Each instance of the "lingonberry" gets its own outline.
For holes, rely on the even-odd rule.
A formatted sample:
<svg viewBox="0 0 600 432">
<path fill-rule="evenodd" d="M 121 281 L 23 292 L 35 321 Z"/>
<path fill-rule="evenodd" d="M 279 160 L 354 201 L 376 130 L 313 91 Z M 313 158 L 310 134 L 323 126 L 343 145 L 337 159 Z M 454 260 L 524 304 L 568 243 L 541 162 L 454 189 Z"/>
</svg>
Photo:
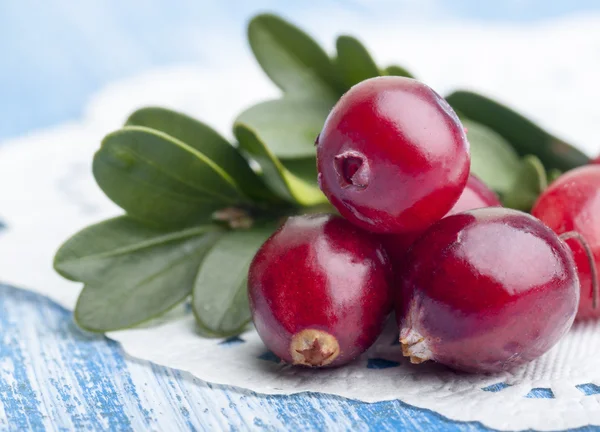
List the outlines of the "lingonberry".
<svg viewBox="0 0 600 432">
<path fill-rule="evenodd" d="M 317 141 L 317 161 L 320 187 L 330 201 L 344 217 L 362 228 L 379 233 L 410 233 L 424 230 L 445 215 L 457 201 L 467 181 L 470 161 L 469 146 L 464 130 L 458 118 L 446 101 L 429 87 L 415 80 L 402 77 L 379 77 L 366 80 L 352 87 L 338 102 L 329 115 Z"/>
<path fill-rule="evenodd" d="M 573 252 L 578 271 L 581 287 L 581 294 L 577 319 L 595 318 L 600 317 L 600 307 L 594 307 L 594 297 L 597 301 L 598 292 L 594 292 L 594 286 L 592 274 L 594 269 L 592 266 L 600 267 L 600 165 L 587 165 L 568 172 L 558 178 L 541 194 L 532 210 L 532 214 L 541 220 L 558 234 L 570 232 L 577 232 L 584 238 L 592 253 L 594 264 L 591 263 L 581 242 L 574 239 L 566 240 Z M 596 275 L 596 287 L 600 281 Z"/>
<path fill-rule="evenodd" d="M 471 174 L 465 187 L 458 200 L 452 208 L 446 215 L 447 216 L 469 210 L 486 207 L 502 206 L 496 194 L 490 189 L 478 178 L 475 175 Z M 408 249 L 424 231 L 419 231 L 408 234 L 394 234 L 382 235 L 382 241 L 393 263 L 397 263 L 402 261 Z"/>
<path fill-rule="evenodd" d="M 415 242 L 406 256 L 406 264 L 400 285 L 397 308 L 403 354 L 416 363 L 431 359 L 453 368 L 470 372 L 495 372 L 508 369 L 534 359 L 546 352 L 568 331 L 575 317 L 579 296 L 579 285 L 575 265 L 570 251 L 554 232 L 532 216 L 514 210 L 495 207 L 473 210 L 446 217 L 434 225 Z"/>
<path fill-rule="evenodd" d="M 479 208 L 501 206 L 501 204 L 496 193 L 489 188 L 486 184 L 473 174 L 471 174 L 468 179 L 466 186 L 456 203 L 446 215 L 447 216 L 462 212 Z"/>
<path fill-rule="evenodd" d="M 248 281 L 250 306 L 255 327 L 266 346 L 285 362 L 314 367 L 341 365 L 350 361 L 369 348 L 379 335 L 393 304 L 391 289 L 391 266 L 385 251 L 376 235 L 362 230 L 338 216 L 313 215 L 289 218 L 285 224 L 267 240 L 257 253 L 250 267 Z"/>
</svg>

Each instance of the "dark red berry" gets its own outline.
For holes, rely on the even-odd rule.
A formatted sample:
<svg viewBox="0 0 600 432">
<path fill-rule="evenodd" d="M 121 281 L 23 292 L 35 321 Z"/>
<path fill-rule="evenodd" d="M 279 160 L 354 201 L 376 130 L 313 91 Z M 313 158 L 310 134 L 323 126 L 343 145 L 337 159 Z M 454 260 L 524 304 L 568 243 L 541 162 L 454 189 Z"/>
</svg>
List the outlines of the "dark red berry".
<svg viewBox="0 0 600 432">
<path fill-rule="evenodd" d="M 486 207 L 501 206 L 498 196 L 479 179 L 475 175 L 471 174 L 465 187 L 457 202 L 446 215 L 447 216 L 469 210 Z M 423 231 L 406 234 L 400 234 L 382 235 L 382 240 L 394 264 L 402 261 L 408 249 L 423 232 Z"/>
<path fill-rule="evenodd" d="M 600 164 L 600 156 L 596 157 L 596 158 L 591 160 L 590 163 L 591 164 Z"/>
<path fill-rule="evenodd" d="M 471 174 L 463 191 L 458 200 L 452 208 L 446 215 L 447 216 L 462 212 L 479 208 L 501 206 L 501 204 L 495 192 L 488 188 L 486 184 L 473 174 Z"/>
<path fill-rule="evenodd" d="M 548 351 L 570 328 L 576 314 L 579 297 L 579 284 L 574 262 L 570 250 L 550 229 L 530 215 L 513 210 L 495 207 L 468 211 L 444 218 L 433 226 L 413 244 L 406 257 L 406 264 L 400 287 L 397 308 L 403 352 L 414 363 L 433 360 L 459 370 L 471 372 L 495 372 L 509 369 L 534 359 Z"/>
<path fill-rule="evenodd" d="M 314 367 L 335 366 L 347 363 L 369 348 L 379 335 L 393 302 L 390 285 L 391 267 L 389 260 L 377 236 L 362 230 L 340 217 L 325 215 L 310 215 L 290 218 L 258 251 L 250 267 L 248 281 L 250 305 L 255 326 L 265 345 L 285 362 Z"/>
<path fill-rule="evenodd" d="M 385 233 L 410 233 L 423 230 L 446 214 L 459 198 L 468 178 L 470 158 L 469 147 L 464 130 L 458 118 L 446 101 L 429 87 L 415 80 L 401 77 L 379 77 L 364 81 L 354 86 L 338 101 L 328 117 L 317 142 L 317 155 L 320 187 L 339 212 L 353 223 L 372 232 Z"/>
<path fill-rule="evenodd" d="M 577 232 L 584 238 L 590 248 L 593 255 L 596 268 L 600 268 L 600 165 L 588 165 L 568 172 L 561 176 L 550 185 L 538 199 L 532 210 L 532 214 L 543 222 L 558 234 L 569 232 Z M 566 241 L 573 251 L 581 285 L 581 294 L 577 319 L 595 318 L 600 317 L 600 307 L 593 308 L 594 291 L 592 281 L 592 270 L 589 260 L 581 243 L 574 238 Z"/>
</svg>

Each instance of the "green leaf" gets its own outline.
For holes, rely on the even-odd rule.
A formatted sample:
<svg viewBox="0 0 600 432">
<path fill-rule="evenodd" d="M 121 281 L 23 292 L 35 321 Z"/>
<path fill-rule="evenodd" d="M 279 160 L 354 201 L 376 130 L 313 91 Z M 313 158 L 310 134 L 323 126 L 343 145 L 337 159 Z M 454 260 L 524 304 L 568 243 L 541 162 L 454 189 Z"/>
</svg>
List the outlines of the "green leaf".
<svg viewBox="0 0 600 432">
<path fill-rule="evenodd" d="M 242 331 L 251 318 L 248 302 L 247 287 L 247 277 L 250 264 L 257 250 L 276 229 L 272 226 L 227 232 L 221 237 L 207 255 L 200 267 L 194 286 L 192 301 L 193 310 L 202 333 L 207 336 L 220 337 L 238 334 Z"/>
<path fill-rule="evenodd" d="M 316 162 L 316 157 L 307 157 L 309 158 L 295 159 L 282 159 L 281 162 L 288 171 L 303 181 L 316 187 L 318 187 L 318 183 L 317 178 L 318 174 Z"/>
<path fill-rule="evenodd" d="M 521 165 L 511 189 L 506 192 L 502 198 L 504 206 L 524 211 L 529 212 L 540 194 L 546 189 L 548 183 L 545 169 L 541 162 L 536 156 L 528 155 L 522 159 Z"/>
<path fill-rule="evenodd" d="M 548 184 L 552 183 L 553 182 L 560 177 L 563 173 L 561 170 L 555 169 L 550 169 L 548 173 Z"/>
<path fill-rule="evenodd" d="M 325 203 L 327 199 L 317 187 L 304 181 L 286 169 L 278 158 L 272 154 L 263 141 L 259 138 L 258 134 L 251 126 L 241 123 L 236 123 L 234 126 L 234 133 L 239 142 L 241 147 L 259 164 L 262 169 L 265 182 L 270 186 L 272 190 L 282 198 L 299 205 L 304 206 L 310 206 Z"/>
<path fill-rule="evenodd" d="M 370 55 L 367 49 L 362 45 L 360 41 L 351 36 L 343 35 L 338 37 L 336 42 L 337 56 L 335 62 L 342 81 L 347 89 L 364 80 L 381 75 L 375 62 Z"/>
<path fill-rule="evenodd" d="M 509 142 L 521 156 L 531 154 L 536 155 L 546 167 L 559 169 L 565 171 L 587 163 L 590 159 L 583 153 L 567 143 L 551 135 L 529 120 L 512 110 L 490 99 L 478 94 L 466 91 L 458 91 L 446 97 L 452 107 L 469 118 L 494 130 Z"/>
<path fill-rule="evenodd" d="M 506 192 L 513 184 L 521 163 L 517 154 L 507 141 L 495 132 L 487 127 L 467 119 L 461 120 L 467 131 L 467 136 L 470 144 L 471 160 L 471 172 L 476 175 L 490 187 L 496 191 L 502 193 Z"/>
<path fill-rule="evenodd" d="M 390 65 L 382 71 L 383 76 L 384 75 L 391 76 L 400 76 L 410 78 L 414 78 L 414 75 L 404 68 L 396 65 Z"/>
<path fill-rule="evenodd" d="M 178 226 L 210 220 L 212 212 L 222 207 L 234 205 L 244 201 L 244 197 L 229 175 L 201 153 L 180 141 L 161 132 L 141 127 L 127 127 L 110 134 L 104 139 L 101 147 L 94 157 L 93 172 L 97 183 L 107 196 L 132 216 L 157 225 Z"/>
<path fill-rule="evenodd" d="M 215 228 L 211 226 L 202 226 L 179 230 L 168 230 L 149 227 L 127 216 L 121 216 L 92 225 L 75 234 L 60 247 L 55 256 L 54 263 L 55 270 L 64 277 L 71 280 L 85 282 L 102 281 L 105 277 L 105 258 L 123 257 L 140 250 L 202 234 Z"/>
<path fill-rule="evenodd" d="M 297 27 L 274 15 L 268 14 L 263 14 L 255 17 L 250 21 L 248 28 L 248 37 L 251 48 L 259 64 L 272 81 L 287 94 L 299 98 L 319 98 L 328 100 L 333 104 L 344 90 L 338 80 L 335 68 L 331 60 L 322 48 L 309 36 Z"/>
<path fill-rule="evenodd" d="M 156 317 L 169 310 L 190 295 L 198 268 L 205 254 L 221 235 L 219 228 L 213 225 L 195 227 L 180 231 L 152 229 L 126 216 L 108 220 L 86 228 L 75 235 L 60 248 L 55 257 L 54 268 L 62 275 L 72 280 L 84 282 L 85 286 L 79 297 L 75 311 L 75 319 L 82 328 L 96 332 L 104 332 L 131 327 Z"/>
<path fill-rule="evenodd" d="M 284 98 L 261 103 L 250 108 L 239 115 L 235 122 L 244 124 L 253 129 L 272 153 L 281 158 L 294 158 L 315 157 L 315 141 L 324 124 L 331 107 L 328 103 L 317 100 L 296 100 Z"/>
<path fill-rule="evenodd" d="M 236 184 L 247 196 L 259 200 L 274 200 L 275 196 L 269 191 L 259 177 L 251 168 L 240 152 L 219 134 L 207 125 L 184 114 L 164 108 L 156 107 L 145 107 L 136 111 L 127 119 L 126 126 L 142 126 L 163 132 L 172 137 L 177 139 L 203 154 L 231 177 Z"/>
</svg>

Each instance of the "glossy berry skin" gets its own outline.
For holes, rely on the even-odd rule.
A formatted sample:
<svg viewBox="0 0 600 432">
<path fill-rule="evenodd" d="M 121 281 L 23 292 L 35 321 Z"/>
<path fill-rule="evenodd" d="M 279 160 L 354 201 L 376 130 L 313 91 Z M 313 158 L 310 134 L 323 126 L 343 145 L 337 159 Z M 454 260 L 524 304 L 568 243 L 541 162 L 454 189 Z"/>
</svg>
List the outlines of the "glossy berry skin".
<svg viewBox="0 0 600 432">
<path fill-rule="evenodd" d="M 587 242 L 593 254 L 596 268 L 600 270 L 600 165 L 588 165 L 565 173 L 552 183 L 538 199 L 532 210 L 532 214 L 543 222 L 558 234 L 573 231 L 578 232 Z M 590 262 L 581 244 L 576 240 L 571 239 L 566 241 L 573 251 L 581 285 L 581 295 L 577 319 L 600 318 L 600 308 L 593 308 L 593 289 Z"/>
<path fill-rule="evenodd" d="M 257 253 L 250 267 L 248 281 L 250 306 L 255 327 L 266 346 L 286 363 L 315 367 L 343 365 L 354 359 L 372 345 L 380 333 L 393 304 L 391 289 L 391 267 L 388 257 L 377 236 L 362 230 L 338 216 L 324 215 L 290 217 L 285 224 L 267 240 Z"/>
<path fill-rule="evenodd" d="M 320 187 L 329 200 L 343 216 L 358 226 L 376 233 L 408 233 L 424 230 L 447 213 L 459 198 L 468 178 L 470 161 L 469 146 L 464 130 L 458 118 L 446 101 L 429 87 L 415 80 L 402 77 L 379 77 L 366 80 L 352 87 L 337 103 L 328 117 L 317 141 L 317 161 Z"/>
<path fill-rule="evenodd" d="M 458 200 L 452 208 L 445 216 L 447 216 L 473 209 L 488 207 L 501 206 L 498 196 L 490 189 L 475 175 L 471 174 L 463 191 Z M 408 234 L 382 235 L 382 241 L 393 263 L 401 262 L 409 248 L 419 236 L 423 234 L 423 231 Z"/>
<path fill-rule="evenodd" d="M 406 257 L 406 266 L 400 286 L 397 308 L 403 352 L 414 363 L 433 360 L 459 370 L 470 372 L 496 372 L 509 369 L 532 360 L 547 352 L 570 328 L 576 314 L 579 297 L 579 285 L 574 262 L 570 250 L 551 230 L 530 215 L 513 210 L 495 207 L 468 211 L 444 218 L 433 226 L 413 244 Z"/>
<path fill-rule="evenodd" d="M 463 191 L 458 200 L 449 212 L 444 216 L 448 216 L 462 212 L 479 208 L 502 206 L 496 193 L 489 188 L 486 184 L 473 174 L 471 174 Z"/>
</svg>

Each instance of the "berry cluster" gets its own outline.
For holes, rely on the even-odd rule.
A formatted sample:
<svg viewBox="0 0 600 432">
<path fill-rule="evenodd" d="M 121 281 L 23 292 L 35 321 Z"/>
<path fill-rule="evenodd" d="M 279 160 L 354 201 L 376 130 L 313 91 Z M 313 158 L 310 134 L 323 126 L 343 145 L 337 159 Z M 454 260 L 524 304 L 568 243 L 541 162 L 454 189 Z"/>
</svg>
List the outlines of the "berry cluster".
<svg viewBox="0 0 600 432">
<path fill-rule="evenodd" d="M 569 330 L 575 318 L 599 317 L 596 266 L 600 265 L 600 165 L 591 165 L 568 172 L 556 180 L 540 197 L 531 214 L 501 207 L 497 195 L 470 172 L 469 144 L 459 118 L 444 99 L 427 86 L 415 80 L 401 77 L 380 77 L 364 81 L 350 89 L 332 109 L 317 140 L 318 181 L 323 192 L 342 216 L 316 215 L 292 217 L 260 247 L 250 267 L 248 285 L 251 310 L 256 329 L 267 347 L 287 363 L 316 367 L 341 365 L 350 361 L 370 347 L 378 337 L 391 311 L 395 310 L 403 353 L 415 364 L 431 359 L 459 370 L 474 372 L 502 371 L 535 359 L 547 351 Z"/>
</svg>

